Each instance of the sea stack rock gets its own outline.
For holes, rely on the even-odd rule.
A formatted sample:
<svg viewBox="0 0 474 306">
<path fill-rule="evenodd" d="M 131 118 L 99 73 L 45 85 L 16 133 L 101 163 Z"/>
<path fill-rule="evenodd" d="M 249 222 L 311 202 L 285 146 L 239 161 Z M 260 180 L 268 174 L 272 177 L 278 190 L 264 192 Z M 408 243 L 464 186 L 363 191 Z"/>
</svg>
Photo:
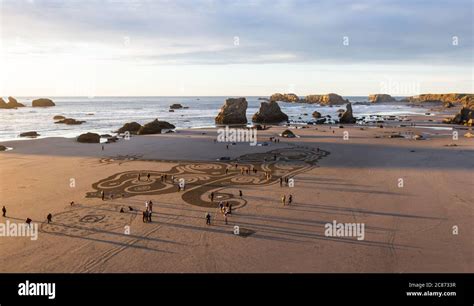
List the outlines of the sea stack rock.
<svg viewBox="0 0 474 306">
<path fill-rule="evenodd" d="M 160 134 L 163 129 L 173 129 L 176 127 L 175 126 L 165 121 L 160 121 L 156 118 L 155 120 L 146 124 L 139 129 L 138 134 L 139 135 Z"/>
<path fill-rule="evenodd" d="M 304 100 L 304 103 L 314 104 L 329 105 L 340 105 L 345 104 L 349 102 L 347 99 L 345 99 L 339 95 L 334 93 L 328 93 L 330 94 L 322 95 L 307 95 Z"/>
<path fill-rule="evenodd" d="M 321 113 L 317 111 L 314 111 L 312 114 L 313 118 L 317 119 L 321 118 Z"/>
<path fill-rule="evenodd" d="M 348 103 L 346 106 L 346 110 L 341 116 L 339 119 L 339 122 L 342 123 L 352 124 L 356 122 L 356 120 L 353 116 L 352 108 L 351 103 Z"/>
<path fill-rule="evenodd" d="M 370 102 L 375 103 L 381 103 L 396 102 L 396 98 L 395 100 L 391 95 L 385 94 L 374 94 L 369 96 L 368 98 Z"/>
<path fill-rule="evenodd" d="M 288 121 L 288 116 L 282 112 L 277 102 L 273 101 L 268 102 L 262 102 L 260 108 L 258 112 L 253 115 L 252 121 L 258 123 L 277 123 L 285 121 Z"/>
<path fill-rule="evenodd" d="M 19 107 L 23 107 L 26 105 L 22 105 L 24 104 L 18 102 L 15 98 L 11 97 L 8 97 L 8 103 L 6 103 L 1 97 L 0 100 L 0 109 L 14 109 Z"/>
<path fill-rule="evenodd" d="M 183 107 L 181 104 L 178 103 L 170 105 L 170 109 L 182 109 Z"/>
<path fill-rule="evenodd" d="M 246 112 L 248 104 L 245 98 L 228 98 L 225 102 L 215 120 L 215 124 L 246 124 L 247 122 Z"/>
<path fill-rule="evenodd" d="M 51 99 L 43 98 L 39 98 L 41 99 L 36 99 L 32 101 L 32 107 L 50 107 L 55 106 L 55 104 Z"/>
<path fill-rule="evenodd" d="M 142 127 L 139 123 L 135 122 L 128 122 L 130 123 L 125 123 L 121 128 L 116 131 L 116 133 L 122 134 L 127 132 L 131 134 L 137 134 L 141 127 Z"/>
<path fill-rule="evenodd" d="M 276 93 L 271 95 L 269 100 L 277 102 L 277 101 L 286 102 L 297 102 L 299 101 L 299 97 L 296 94 L 292 93 L 283 94 L 279 93 Z"/>
<path fill-rule="evenodd" d="M 77 137 L 77 141 L 83 143 L 100 143 L 100 135 L 95 133 L 91 133 L 90 132 L 83 134 Z"/>
</svg>

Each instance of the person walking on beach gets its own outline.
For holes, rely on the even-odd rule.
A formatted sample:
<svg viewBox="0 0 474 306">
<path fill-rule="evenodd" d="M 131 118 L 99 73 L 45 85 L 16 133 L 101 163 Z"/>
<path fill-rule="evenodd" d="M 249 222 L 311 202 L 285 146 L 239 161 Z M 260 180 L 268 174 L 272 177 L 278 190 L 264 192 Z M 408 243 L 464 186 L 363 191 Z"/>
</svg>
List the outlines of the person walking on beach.
<svg viewBox="0 0 474 306">
<path fill-rule="evenodd" d="M 288 205 L 292 204 L 292 199 L 293 199 L 291 194 L 290 193 L 288 200 Z"/>
<path fill-rule="evenodd" d="M 211 225 L 211 215 L 208 211 L 205 216 L 206 220 L 206 225 Z"/>
<path fill-rule="evenodd" d="M 148 211 L 151 213 L 153 210 L 153 202 L 150 200 L 148 203 Z"/>
<path fill-rule="evenodd" d="M 214 192 L 211 192 L 210 197 L 212 203 L 214 199 Z"/>
<path fill-rule="evenodd" d="M 225 211 L 224 214 L 224 219 L 226 226 L 228 223 L 228 211 Z"/>
<path fill-rule="evenodd" d="M 47 216 L 47 222 L 48 224 L 52 222 L 52 215 L 50 212 Z"/>
<path fill-rule="evenodd" d="M 279 182 L 280 180 L 280 187 L 282 187 L 283 183 L 283 179 L 281 176 Z"/>
<path fill-rule="evenodd" d="M 242 190 L 239 190 L 239 197 L 242 198 L 243 197 L 243 193 Z"/>
<path fill-rule="evenodd" d="M 142 218 L 144 224 L 145 223 L 146 223 L 148 219 L 148 213 L 146 209 L 144 212 L 143 210 L 143 220 Z"/>
<path fill-rule="evenodd" d="M 138 181 L 142 180 L 141 179 L 141 174 L 139 172 L 138 177 Z"/>
<path fill-rule="evenodd" d="M 229 211 L 228 209 L 229 214 L 232 214 L 232 204 L 229 205 Z"/>
<path fill-rule="evenodd" d="M 147 176 L 147 181 L 151 180 L 150 179 L 150 173 L 148 173 Z"/>
<path fill-rule="evenodd" d="M 105 197 L 105 193 L 102 189 L 101 194 L 102 201 L 104 201 Z"/>
<path fill-rule="evenodd" d="M 31 225 L 32 219 L 28 218 L 27 218 L 25 222 L 28 226 L 29 228 Z"/>
<path fill-rule="evenodd" d="M 7 211 L 5 206 L 3 206 L 2 209 L 2 216 L 5 217 L 6 217 L 6 213 Z"/>
<path fill-rule="evenodd" d="M 220 201 L 219 204 L 219 208 L 222 214 L 224 206 L 222 201 Z"/>
<path fill-rule="evenodd" d="M 287 204 L 286 203 L 286 195 L 283 195 L 281 199 L 283 205 Z"/>
</svg>

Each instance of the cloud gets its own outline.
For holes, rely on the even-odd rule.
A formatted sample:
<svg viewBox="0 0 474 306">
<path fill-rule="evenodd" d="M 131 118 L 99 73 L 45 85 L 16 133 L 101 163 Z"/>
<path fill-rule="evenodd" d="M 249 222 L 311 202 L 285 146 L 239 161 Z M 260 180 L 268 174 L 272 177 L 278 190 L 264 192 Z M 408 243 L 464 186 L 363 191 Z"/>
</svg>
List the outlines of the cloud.
<svg viewBox="0 0 474 306">
<path fill-rule="evenodd" d="M 81 56 L 85 52 L 94 57 L 112 60 L 120 59 L 155 64 L 218 64 L 317 63 L 412 63 L 428 60 L 432 63 L 447 64 L 460 64 L 472 61 L 473 41 L 472 0 L 450 1 L 391 1 L 368 0 L 358 1 L 272 1 L 262 0 L 236 1 L 198 0 L 164 1 L 138 0 L 78 1 L 42 0 L 22 1 L 7 0 L 1 3 L 3 52 L 6 56 L 40 56 L 59 53 Z M 456 47 L 451 44 L 455 35 L 460 42 Z M 346 36 L 349 44 L 343 44 Z M 236 37 L 240 43 L 235 44 Z"/>
</svg>

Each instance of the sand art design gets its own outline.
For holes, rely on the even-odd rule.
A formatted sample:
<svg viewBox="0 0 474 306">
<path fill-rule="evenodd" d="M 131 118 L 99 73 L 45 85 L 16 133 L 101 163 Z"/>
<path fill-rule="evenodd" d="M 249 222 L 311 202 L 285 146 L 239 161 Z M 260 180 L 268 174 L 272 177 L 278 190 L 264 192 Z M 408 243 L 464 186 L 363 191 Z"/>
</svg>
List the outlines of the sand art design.
<svg viewBox="0 0 474 306">
<path fill-rule="evenodd" d="M 100 198 L 102 190 L 108 196 L 113 195 L 113 197 L 126 198 L 141 195 L 160 195 L 174 193 L 178 193 L 178 185 L 180 179 L 184 179 L 186 187 L 184 191 L 179 191 L 180 196 L 186 203 L 202 207 L 215 207 L 219 201 L 225 201 L 231 203 L 233 207 L 238 208 L 246 205 L 245 196 L 241 198 L 230 192 L 225 191 L 230 188 L 240 188 L 244 190 L 246 185 L 265 186 L 279 182 L 281 177 L 292 176 L 311 169 L 319 159 L 329 154 L 328 152 L 307 147 L 297 146 L 286 149 L 278 149 L 263 153 L 258 153 L 243 155 L 234 160 L 226 162 L 179 162 L 167 172 L 151 171 L 132 171 L 120 172 L 95 183 L 91 186 L 95 191 L 87 193 L 86 198 Z M 257 173 L 241 174 L 241 168 L 257 169 Z M 213 203 L 210 198 L 211 191 L 215 194 Z M 270 177 L 265 177 L 265 172 L 271 173 Z M 167 179 L 163 180 L 161 176 L 167 174 Z M 147 179 L 146 174 L 150 174 L 150 180 Z M 141 176 L 140 182 L 138 178 L 139 172 Z"/>
<path fill-rule="evenodd" d="M 71 236 L 87 236 L 95 233 L 108 232 L 124 228 L 124 226 L 129 225 L 136 216 L 136 212 L 130 212 L 120 213 L 120 210 L 124 205 L 107 204 L 92 207 L 80 206 L 55 214 L 51 224 L 45 223 L 41 224 L 41 231 L 49 233 Z"/>
</svg>

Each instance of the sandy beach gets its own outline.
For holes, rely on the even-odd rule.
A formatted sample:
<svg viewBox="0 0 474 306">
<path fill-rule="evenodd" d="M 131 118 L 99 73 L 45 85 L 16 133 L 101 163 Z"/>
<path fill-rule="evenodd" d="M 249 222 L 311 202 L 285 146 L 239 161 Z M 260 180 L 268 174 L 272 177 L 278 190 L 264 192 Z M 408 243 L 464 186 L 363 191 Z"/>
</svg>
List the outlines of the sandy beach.
<svg viewBox="0 0 474 306">
<path fill-rule="evenodd" d="M 267 146 L 249 146 L 248 142 L 229 145 L 215 142 L 217 129 L 181 130 L 175 133 L 134 137 L 111 144 L 83 144 L 69 138 L 48 138 L 0 143 L 14 149 L 0 153 L 0 204 L 7 207 L 7 217 L 1 221 L 23 222 L 27 217 L 39 224 L 38 239 L 7 237 L 0 238 L 0 272 L 396 272 L 473 272 L 473 191 L 474 146 L 472 138 L 463 137 L 469 128 L 436 123 L 440 117 L 418 115 L 407 122 L 385 123 L 384 128 L 353 125 L 309 125 L 304 128 L 289 128 L 299 137 L 288 139 L 277 136 L 286 128 L 276 126 L 258 133 L 258 143 L 268 142 Z M 365 236 L 362 241 L 352 237 L 327 237 L 324 225 L 333 221 L 345 223 L 357 222 L 365 224 Z M 173 172 L 176 178 L 185 178 L 187 189 L 178 193 L 173 184 L 163 183 L 160 175 Z M 219 200 L 232 202 L 235 207 L 226 225 L 217 205 Z M 152 223 L 142 223 L 142 212 L 146 200 L 154 201 Z M 294 178 L 294 187 L 280 186 L 277 178 L 289 174 Z M 262 168 L 257 174 L 240 174 L 240 165 Z M 292 194 L 293 204 L 283 206 L 280 198 Z M 211 213 L 212 226 L 205 225 L 205 212 Z M 450 127 L 458 128 L 459 138 L 454 141 Z M 271 179 L 262 178 L 263 169 L 270 169 Z M 214 189 L 218 197 L 212 203 L 208 198 Z M 46 224 L 47 213 L 53 214 L 52 223 Z M 424 140 L 411 139 L 414 134 L 424 135 Z M 269 137 L 279 137 L 280 143 L 269 142 Z M 100 190 L 106 190 L 105 200 L 100 199 Z M 234 226 L 239 226 L 240 234 L 234 235 Z M 231 161 L 216 161 L 225 155 Z M 401 138 L 389 138 L 394 134 L 406 135 Z M 243 198 L 238 197 L 238 190 L 243 190 Z M 458 233 L 452 234 L 456 225 Z M 229 166 L 230 172 L 222 173 Z"/>
</svg>

